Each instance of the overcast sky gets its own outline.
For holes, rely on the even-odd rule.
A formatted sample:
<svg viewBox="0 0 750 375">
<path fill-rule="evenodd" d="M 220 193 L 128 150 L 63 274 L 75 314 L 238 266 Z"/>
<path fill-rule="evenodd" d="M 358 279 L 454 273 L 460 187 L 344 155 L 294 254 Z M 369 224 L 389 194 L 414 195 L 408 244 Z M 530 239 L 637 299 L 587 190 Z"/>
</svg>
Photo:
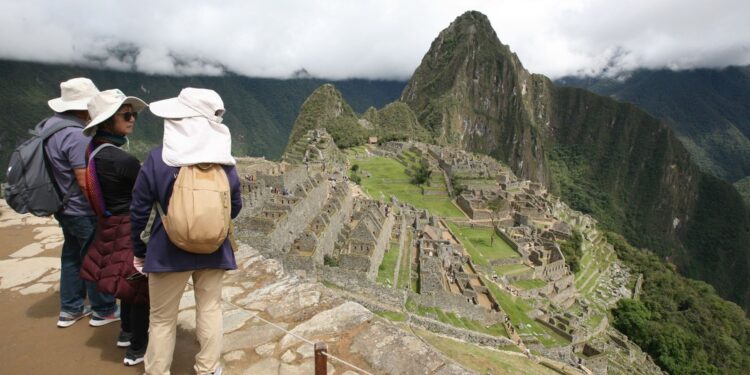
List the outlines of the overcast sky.
<svg viewBox="0 0 750 375">
<path fill-rule="evenodd" d="M 610 73 L 639 67 L 680 69 L 750 64 L 750 0 L 632 0 L 628 1 L 582 0 L 494 1 L 392 0 L 260 1 L 230 0 L 119 1 L 111 0 L 0 0 L 0 58 L 49 62 L 98 64 L 113 68 L 163 74 L 220 74 L 224 69 L 249 76 L 287 77 L 303 67 L 313 76 L 338 79 L 351 77 L 408 79 L 439 32 L 466 10 L 479 10 L 488 16 L 501 41 L 511 47 L 528 70 L 555 78 L 570 74 L 598 74 L 608 67 Z"/>
</svg>

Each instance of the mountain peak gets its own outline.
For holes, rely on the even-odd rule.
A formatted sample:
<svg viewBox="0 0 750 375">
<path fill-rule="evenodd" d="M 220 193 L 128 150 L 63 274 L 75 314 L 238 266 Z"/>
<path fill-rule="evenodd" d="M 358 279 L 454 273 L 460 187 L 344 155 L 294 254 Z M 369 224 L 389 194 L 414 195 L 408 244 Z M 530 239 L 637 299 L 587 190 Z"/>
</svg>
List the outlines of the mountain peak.
<svg viewBox="0 0 750 375">
<path fill-rule="evenodd" d="M 349 104 L 346 102 L 341 93 L 333 84 L 327 83 L 317 88 L 305 101 L 300 109 L 299 114 L 293 126 L 288 140 L 287 149 L 291 146 L 310 130 L 321 128 L 326 128 L 333 137 L 337 144 L 341 141 L 342 134 L 348 131 L 353 132 L 357 132 L 360 128 L 357 124 L 357 116 Z M 342 142 L 343 146 L 348 142 Z"/>
<path fill-rule="evenodd" d="M 417 115 L 420 123 L 429 130 L 439 144 L 452 144 L 462 148 L 491 155 L 511 165 L 518 175 L 540 182 L 548 181 L 543 162 L 543 149 L 531 145 L 537 145 L 539 122 L 544 120 L 529 112 L 528 100 L 535 95 L 535 84 L 516 56 L 509 47 L 501 43 L 486 16 L 480 12 L 470 11 L 458 17 L 434 40 L 401 96 L 401 100 L 409 105 Z"/>
</svg>

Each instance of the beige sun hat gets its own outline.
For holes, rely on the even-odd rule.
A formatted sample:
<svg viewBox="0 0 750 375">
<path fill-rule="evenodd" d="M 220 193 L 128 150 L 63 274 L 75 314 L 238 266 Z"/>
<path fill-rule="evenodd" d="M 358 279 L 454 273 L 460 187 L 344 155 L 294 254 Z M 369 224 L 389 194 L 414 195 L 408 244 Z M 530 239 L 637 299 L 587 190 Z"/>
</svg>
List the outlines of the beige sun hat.
<svg viewBox="0 0 750 375">
<path fill-rule="evenodd" d="M 171 119 L 195 117 L 204 117 L 216 123 L 222 123 L 222 116 L 225 111 L 224 104 L 218 93 L 213 90 L 196 88 L 184 88 L 176 98 L 172 98 L 150 103 L 149 108 L 152 113 L 157 116 L 163 118 Z"/>
<path fill-rule="evenodd" d="M 48 105 L 55 112 L 60 113 L 72 110 L 87 110 L 87 104 L 92 97 L 99 93 L 98 89 L 89 78 L 74 78 L 61 83 L 61 97 L 49 100 Z"/>
<path fill-rule="evenodd" d="M 87 136 L 92 136 L 95 132 L 98 125 L 115 114 L 120 107 L 125 104 L 130 104 L 135 112 L 139 112 L 144 109 L 147 105 L 144 101 L 136 97 L 127 96 L 118 89 L 111 89 L 99 93 L 90 100 L 87 107 L 90 115 L 92 119 L 83 130 L 83 134 Z"/>
</svg>

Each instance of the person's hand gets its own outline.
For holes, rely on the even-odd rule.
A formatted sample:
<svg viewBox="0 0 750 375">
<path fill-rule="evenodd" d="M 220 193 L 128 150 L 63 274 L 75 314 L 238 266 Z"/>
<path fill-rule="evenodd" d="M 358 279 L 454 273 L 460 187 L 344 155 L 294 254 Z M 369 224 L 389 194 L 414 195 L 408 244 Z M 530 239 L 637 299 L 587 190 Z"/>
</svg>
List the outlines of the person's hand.
<svg viewBox="0 0 750 375">
<path fill-rule="evenodd" d="M 134 257 L 133 261 L 133 265 L 136 270 L 140 273 L 145 275 L 145 273 L 143 273 L 144 262 L 145 260 L 144 258 Z"/>
</svg>

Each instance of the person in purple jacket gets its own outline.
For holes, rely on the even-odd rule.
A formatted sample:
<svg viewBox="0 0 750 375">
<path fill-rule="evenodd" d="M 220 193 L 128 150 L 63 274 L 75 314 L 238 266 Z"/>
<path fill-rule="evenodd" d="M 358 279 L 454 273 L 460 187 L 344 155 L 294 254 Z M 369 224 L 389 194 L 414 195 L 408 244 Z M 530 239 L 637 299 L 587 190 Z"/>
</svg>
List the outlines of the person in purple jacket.
<svg viewBox="0 0 750 375">
<path fill-rule="evenodd" d="M 81 130 L 90 119 L 86 104 L 100 92 L 89 78 L 74 78 L 61 83 L 61 96 L 48 101 L 49 107 L 56 113 L 46 121 L 43 127 L 51 127 L 61 123 L 69 123 L 73 125 L 56 132 L 45 143 L 45 151 L 48 164 L 61 195 L 67 195 L 71 189 L 69 197 L 62 210 L 54 215 L 62 229 L 64 238 L 61 256 L 60 287 L 60 310 L 57 326 L 62 328 L 69 327 L 82 318 L 94 314 L 88 324 L 96 327 L 120 320 L 119 310 L 114 297 L 98 291 L 95 283 L 83 280 L 80 276 L 82 262 L 95 233 L 96 217 L 83 193 L 85 185 L 86 150 L 91 139 L 84 136 Z M 84 305 L 87 296 L 91 306 Z"/>
<path fill-rule="evenodd" d="M 222 165 L 228 177 L 231 193 L 231 217 L 235 218 L 241 210 L 240 182 L 231 153 L 231 139 L 229 130 L 221 121 L 225 109 L 220 97 L 214 90 L 187 88 L 181 91 L 178 97 L 148 104 L 151 112 L 164 119 L 164 145 L 152 150 L 143 165 L 135 182 L 130 210 L 136 268 L 148 275 L 150 302 L 149 344 L 145 358 L 145 374 L 154 375 L 169 374 L 174 350 L 179 303 L 187 282 L 192 276 L 196 302 L 196 332 L 201 349 L 195 358 L 194 370 L 198 374 L 221 374 L 220 356 L 223 331 L 221 299 L 222 279 L 225 271 L 237 268 L 229 238 L 212 254 L 196 254 L 182 250 L 170 242 L 159 215 L 155 216 L 148 243 L 144 244 L 139 235 L 146 227 L 153 206 L 157 201 L 167 214 L 173 186 L 180 167 L 203 163 L 214 163 Z"/>
</svg>

